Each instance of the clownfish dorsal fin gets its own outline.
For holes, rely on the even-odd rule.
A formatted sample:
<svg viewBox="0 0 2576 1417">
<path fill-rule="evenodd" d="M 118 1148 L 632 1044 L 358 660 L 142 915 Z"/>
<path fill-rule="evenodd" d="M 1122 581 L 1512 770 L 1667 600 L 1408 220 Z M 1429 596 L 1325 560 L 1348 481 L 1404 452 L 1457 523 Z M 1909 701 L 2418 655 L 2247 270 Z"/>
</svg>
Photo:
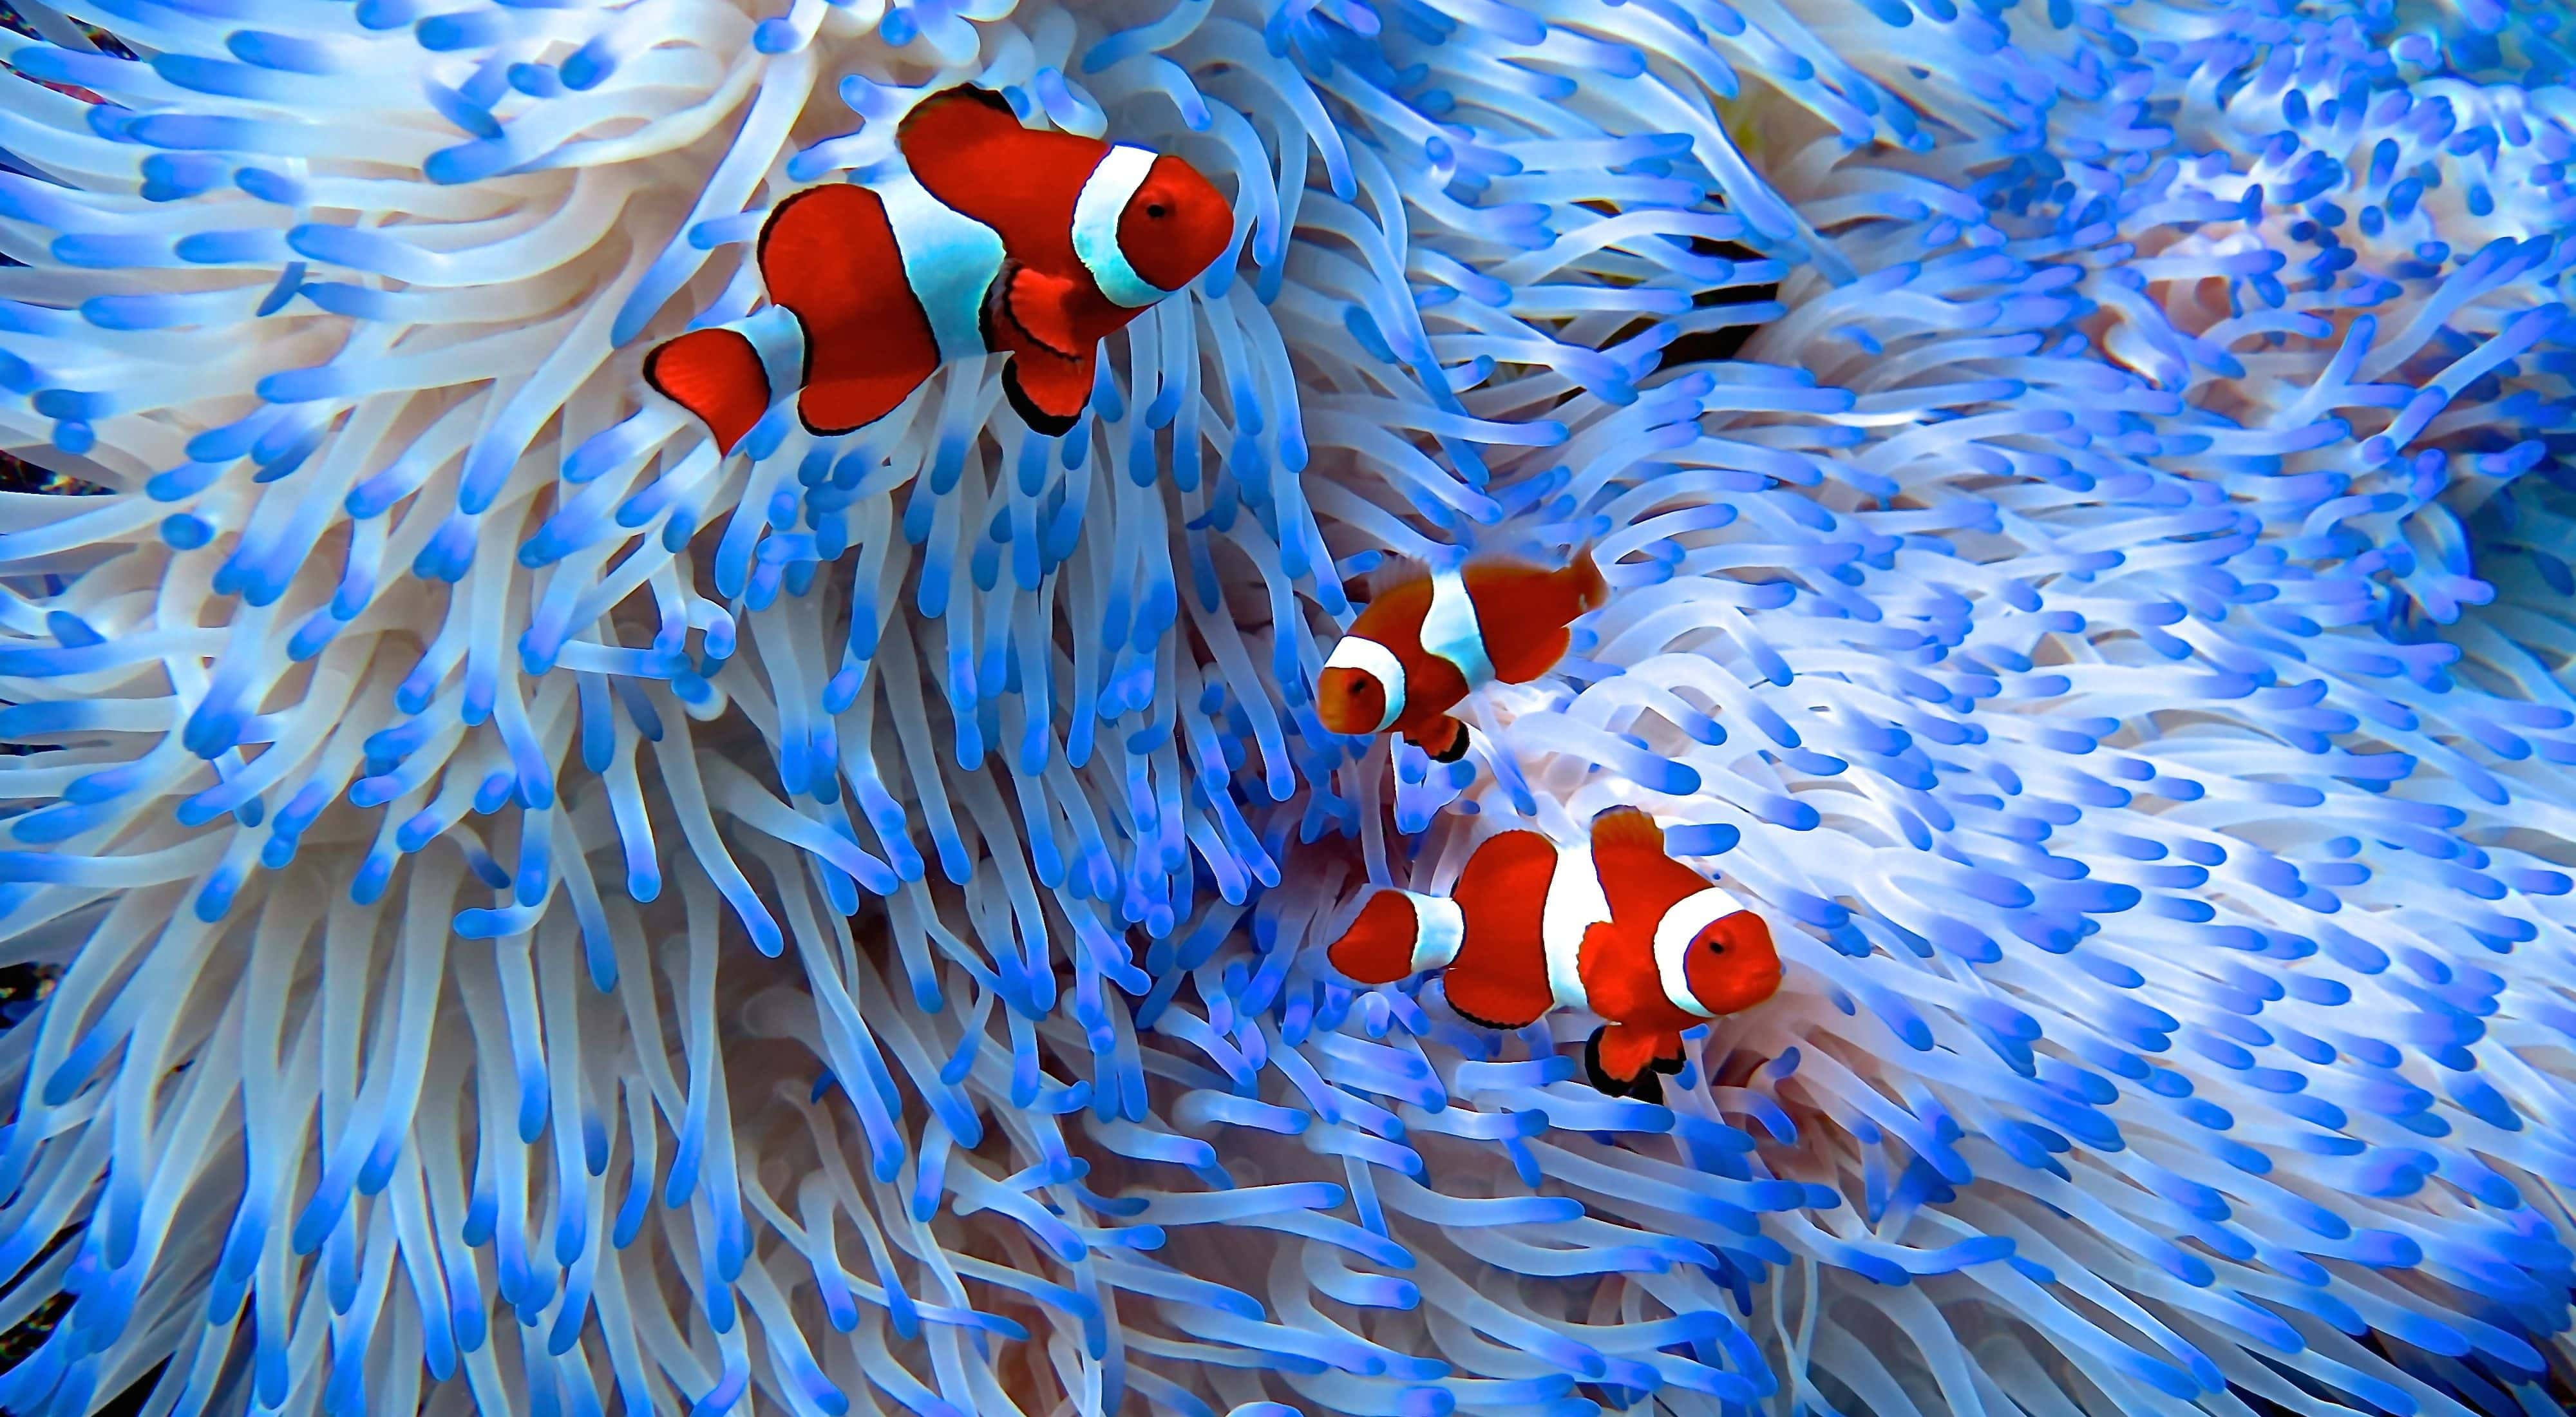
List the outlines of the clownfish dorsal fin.
<svg viewBox="0 0 2576 1417">
<path fill-rule="evenodd" d="M 1577 603 L 1584 614 L 1596 610 L 1607 602 L 1609 588 L 1596 559 L 1597 542 L 1587 542 L 1572 557 L 1564 573 L 1572 579 Z"/>
<path fill-rule="evenodd" d="M 1431 602 L 1433 572 L 1421 562 L 1392 556 L 1369 570 L 1361 580 L 1359 613 L 1349 632 L 1376 639 L 1405 654 L 1419 649 L 1419 628 Z"/>
<path fill-rule="evenodd" d="M 999 303 L 1002 311 L 1017 331 L 1045 350 L 1067 360 L 1082 361 L 1089 353 L 1075 330 L 1074 303 L 1081 288 L 1069 277 L 1048 274 L 1017 262 L 1007 264 L 1000 281 Z"/>
<path fill-rule="evenodd" d="M 1610 808 L 1592 820 L 1590 844 L 1598 873 L 1615 917 L 1622 923 L 1649 926 L 1672 902 L 1707 887 L 1707 881 L 1668 854 L 1662 829 L 1651 815 L 1633 805 Z"/>
<path fill-rule="evenodd" d="M 1591 845 L 1597 858 L 1626 851 L 1640 851 L 1659 859 L 1666 856 L 1663 831 L 1651 815 L 1637 807 L 1624 805 L 1605 810 L 1594 818 L 1591 827 Z"/>
<path fill-rule="evenodd" d="M 897 121 L 896 146 L 910 156 L 916 142 L 925 139 L 969 140 L 1007 134 L 1025 128 L 1008 101 L 996 92 L 969 84 L 960 84 L 920 100 Z"/>
<path fill-rule="evenodd" d="M 1368 601 L 1372 603 L 1385 599 L 1389 593 L 1410 586 L 1429 583 L 1433 573 L 1426 564 L 1408 557 L 1390 555 L 1366 573 L 1363 583 Z"/>
</svg>

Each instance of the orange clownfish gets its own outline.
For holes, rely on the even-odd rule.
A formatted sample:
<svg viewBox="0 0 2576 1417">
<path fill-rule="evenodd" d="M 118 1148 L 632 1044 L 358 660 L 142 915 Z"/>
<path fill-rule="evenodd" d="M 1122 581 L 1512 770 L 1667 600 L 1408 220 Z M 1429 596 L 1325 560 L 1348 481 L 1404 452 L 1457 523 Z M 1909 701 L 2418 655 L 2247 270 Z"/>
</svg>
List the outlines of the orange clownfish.
<svg viewBox="0 0 2576 1417">
<path fill-rule="evenodd" d="M 907 169 L 864 185 L 843 183 L 811 187 L 776 205 L 762 226 L 754 257 L 771 304 L 744 318 L 681 335 L 655 348 L 643 366 L 646 382 L 702 420 L 727 454 L 786 391 L 797 391 L 797 412 L 808 431 L 826 436 L 850 432 L 890 413 L 944 363 L 1004 352 L 1003 384 L 1012 407 L 1035 432 L 1056 437 L 1072 429 L 1090 399 L 1098 342 L 1205 271 L 1232 242 L 1233 209 L 1208 180 L 1183 160 L 1137 147 L 1023 127 L 1002 97 L 963 85 L 925 99 L 903 118 L 895 139 Z"/>
<path fill-rule="evenodd" d="M 1555 1008 L 1587 1009 L 1608 1021 L 1586 1043 L 1588 1080 L 1604 1094 L 1662 1101 L 1661 1075 L 1681 1070 L 1683 1030 L 1761 1004 L 1778 990 L 1785 970 L 1765 921 L 1666 853 L 1662 831 L 1649 814 L 1622 806 L 1595 817 L 1588 846 L 1560 848 L 1538 832 L 1510 830 L 1478 845 L 1447 898 L 1391 889 L 1374 896 L 1327 955 L 1338 972 L 1363 985 L 1381 985 L 1424 971 L 1441 970 L 1449 1005 L 1468 1020 L 1503 1032 L 1525 1027 Z"/>
<path fill-rule="evenodd" d="M 1329 653 L 1317 684 L 1317 713 L 1324 727 L 1337 734 L 1364 735 L 1394 730 L 1439 761 L 1452 763 L 1464 756 L 1468 741 L 1465 725 L 1448 713 L 1471 692 L 1489 683 L 1526 683 L 1548 672 L 1567 652 L 1570 622 L 1605 603 L 1607 585 L 1587 548 L 1563 569 L 1548 571 L 1497 559 L 1398 581 L 1376 596 Z"/>
</svg>

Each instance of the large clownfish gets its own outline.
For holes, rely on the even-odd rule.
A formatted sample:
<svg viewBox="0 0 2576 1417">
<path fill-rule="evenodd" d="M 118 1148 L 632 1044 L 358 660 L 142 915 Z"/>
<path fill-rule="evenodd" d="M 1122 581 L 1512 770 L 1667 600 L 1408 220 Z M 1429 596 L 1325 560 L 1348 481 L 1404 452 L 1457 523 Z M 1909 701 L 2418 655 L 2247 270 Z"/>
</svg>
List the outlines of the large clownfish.
<svg viewBox="0 0 2576 1417">
<path fill-rule="evenodd" d="M 1465 725 L 1448 713 L 1470 693 L 1490 683 L 1527 683 L 1548 672 L 1568 651 L 1570 622 L 1605 603 L 1608 589 L 1588 549 L 1561 570 L 1549 571 L 1502 560 L 1474 561 L 1462 568 L 1398 580 L 1378 594 L 1329 653 L 1317 684 L 1317 714 L 1328 731 L 1352 736 L 1395 731 L 1441 762 L 1463 758 L 1468 742 Z"/>
<path fill-rule="evenodd" d="M 1595 817 L 1588 846 L 1560 848 L 1536 831 L 1505 831 L 1478 845 L 1446 898 L 1393 889 L 1375 895 L 1327 954 L 1336 971 L 1371 987 L 1427 971 L 1439 971 L 1451 1009 L 1473 1022 L 1504 1032 L 1525 1027 L 1556 1008 L 1588 1010 L 1608 1021 L 1586 1043 L 1588 1080 L 1604 1094 L 1662 1101 L 1661 1075 L 1681 1070 L 1683 1030 L 1769 1000 L 1781 984 L 1784 968 L 1764 919 L 1669 855 L 1652 816 L 1623 806 Z"/>
<path fill-rule="evenodd" d="M 643 367 L 647 383 L 701 419 L 728 454 L 782 395 L 795 390 L 802 424 L 818 436 L 850 432 L 890 413 L 944 363 L 1006 352 L 1003 385 L 1014 410 L 1034 431 L 1055 437 L 1071 430 L 1089 401 L 1098 342 L 1205 271 L 1232 242 L 1233 213 L 1226 199 L 1188 162 L 1133 146 L 1024 127 L 999 95 L 963 85 L 925 99 L 903 118 L 895 140 L 907 170 L 871 183 L 815 186 L 778 203 L 762 226 L 754 257 L 771 305 L 741 319 L 684 334 L 655 348 Z"/>
</svg>

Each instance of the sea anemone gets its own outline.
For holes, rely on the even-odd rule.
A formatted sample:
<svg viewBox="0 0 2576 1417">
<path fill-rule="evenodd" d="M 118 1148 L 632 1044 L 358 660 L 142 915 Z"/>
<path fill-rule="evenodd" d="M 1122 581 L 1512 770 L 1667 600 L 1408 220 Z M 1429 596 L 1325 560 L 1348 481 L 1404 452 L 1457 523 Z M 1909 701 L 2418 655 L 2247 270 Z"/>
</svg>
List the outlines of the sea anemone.
<svg viewBox="0 0 2576 1417">
<path fill-rule="evenodd" d="M 1092 1413 L 1968 1414 L 2551 1411 L 2568 1389 L 2576 1004 L 2568 995 L 2576 758 L 2568 267 L 2576 106 L 2557 6 L 1934 0 L 795 0 L 773 15 L 715 0 L 429 6 L 410 0 L 20 0 L 0 155 L 0 422 L 10 447 L 95 496 L 0 496 L 0 736 L 11 741 L 0 960 L 61 973 L 0 1047 L 0 1328 L 61 1311 L 0 1387 L 11 1413 L 84 1414 L 149 1381 L 148 1413 Z M 907 107 L 958 81 L 999 91 L 1024 120 L 1185 155 L 1235 204 L 1235 250 L 1107 348 L 1091 418 L 1061 440 L 1028 434 L 987 366 L 953 365 L 878 426 L 819 440 L 778 410 L 729 458 L 638 380 L 645 349 L 756 302 L 747 243 L 790 191 L 882 170 Z M 1769 916 L 1790 969 L 1777 999 L 1698 1033 L 1662 1107 L 1585 1088 L 1575 1017 L 1501 1037 L 1458 1020 L 1434 983 L 1354 991 L 1321 950 L 1372 883 L 1436 891 L 1498 823 L 1570 836 L 1621 802 Z M 1479 696 L 1467 763 L 1326 733 L 1309 691 L 1372 566 L 1591 543 L 1615 587 L 1556 676 Z"/>
</svg>

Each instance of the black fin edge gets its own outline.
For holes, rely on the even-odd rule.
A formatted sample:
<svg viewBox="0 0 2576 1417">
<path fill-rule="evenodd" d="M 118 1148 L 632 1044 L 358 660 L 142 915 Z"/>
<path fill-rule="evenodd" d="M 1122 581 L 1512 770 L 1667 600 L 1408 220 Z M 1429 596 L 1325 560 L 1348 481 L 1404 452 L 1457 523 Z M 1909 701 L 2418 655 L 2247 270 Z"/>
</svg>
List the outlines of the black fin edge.
<svg viewBox="0 0 2576 1417">
<path fill-rule="evenodd" d="M 1440 753 L 1428 755 L 1436 762 L 1449 764 L 1461 761 L 1466 757 L 1470 744 L 1470 730 L 1463 720 L 1453 720 L 1458 726 L 1450 744 Z"/>
<path fill-rule="evenodd" d="M 1515 1032 L 1537 1021 L 1534 1019 L 1519 1025 L 1508 1024 L 1480 1017 L 1458 1007 L 1452 999 L 1449 1003 L 1450 1010 L 1463 1020 L 1475 1026 L 1496 1032 L 1505 1033 Z"/>
<path fill-rule="evenodd" d="M 1600 1060 L 1601 1043 L 1606 1031 L 1605 1026 L 1595 1030 L 1588 1038 L 1585 1045 L 1583 1061 L 1586 1078 L 1590 1085 L 1603 1095 L 1616 1098 L 1626 1096 L 1629 1089 L 1627 1084 L 1607 1074 Z"/>
<path fill-rule="evenodd" d="M 1018 113 L 1000 93 L 974 84 L 962 82 L 915 102 L 897 124 L 897 142 L 916 116 L 928 108 L 952 97 L 962 97 L 1010 117 L 1013 123 L 1025 126 Z"/>
<path fill-rule="evenodd" d="M 1608 1075 L 1600 1062 L 1600 1046 L 1607 1029 L 1606 1025 L 1591 1034 L 1585 1045 L 1584 1064 L 1587 1081 L 1603 1095 L 1615 1098 L 1624 1097 L 1659 1106 L 1666 1104 L 1662 1077 L 1679 1073 L 1681 1061 L 1656 1058 L 1634 1079 L 1623 1082 Z"/>
<path fill-rule="evenodd" d="M 1017 356 L 1003 367 L 1002 381 L 1007 399 L 1025 424 L 1034 432 L 1047 437 L 1061 437 L 1068 433 L 1081 421 L 1081 411 L 1069 416 L 1054 416 L 1038 406 L 1025 391 L 1018 380 Z"/>
</svg>

